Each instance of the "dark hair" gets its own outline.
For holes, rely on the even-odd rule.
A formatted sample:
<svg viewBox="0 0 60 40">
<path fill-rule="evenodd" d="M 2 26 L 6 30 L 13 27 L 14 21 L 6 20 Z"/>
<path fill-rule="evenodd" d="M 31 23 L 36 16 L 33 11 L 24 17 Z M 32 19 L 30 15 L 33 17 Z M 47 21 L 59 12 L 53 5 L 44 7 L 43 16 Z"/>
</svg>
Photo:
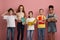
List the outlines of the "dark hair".
<svg viewBox="0 0 60 40">
<path fill-rule="evenodd" d="M 10 9 L 9 7 L 8 12 L 12 11 L 13 12 L 15 11 L 11 8 Z"/>
<path fill-rule="evenodd" d="M 41 8 L 40 10 L 39 8 L 39 13 L 42 9 L 43 11 L 45 10 Z"/>
<path fill-rule="evenodd" d="M 33 11 L 29 11 L 28 14 L 32 13 L 33 16 Z M 30 18 L 30 16 L 27 17 Z"/>
<path fill-rule="evenodd" d="M 54 6 L 53 5 L 49 5 L 49 10 L 50 8 L 54 9 Z"/>
<path fill-rule="evenodd" d="M 25 10 L 24 11 L 24 6 L 23 5 L 19 5 L 19 6 L 16 12 L 18 12 L 16 13 L 20 12 L 20 7 L 22 6 L 23 7 L 23 11 L 22 12 L 24 13 L 24 17 L 26 17 Z"/>
</svg>

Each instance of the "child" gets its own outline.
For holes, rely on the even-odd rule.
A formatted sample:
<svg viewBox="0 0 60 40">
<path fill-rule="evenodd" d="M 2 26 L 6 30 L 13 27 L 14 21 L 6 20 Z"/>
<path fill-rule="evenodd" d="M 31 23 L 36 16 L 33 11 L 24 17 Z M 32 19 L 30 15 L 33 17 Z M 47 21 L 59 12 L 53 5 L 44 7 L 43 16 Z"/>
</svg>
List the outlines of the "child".
<svg viewBox="0 0 60 40">
<path fill-rule="evenodd" d="M 47 17 L 48 27 L 48 32 L 49 36 L 48 34 L 50 40 L 55 40 L 55 38 L 54 37 L 56 36 L 54 36 L 56 31 L 57 31 L 56 28 L 56 23 L 57 21 L 56 16 L 54 12 L 54 6 L 53 5 L 49 5 L 49 13 Z"/>
<path fill-rule="evenodd" d="M 29 15 L 27 19 L 26 18 L 27 30 L 27 40 L 32 40 L 33 36 L 33 35 L 34 29 L 35 31 L 34 25 L 36 22 L 35 18 L 33 16 L 33 12 L 31 11 L 29 11 L 28 15 Z"/>
<path fill-rule="evenodd" d="M 15 27 L 15 22 L 16 16 L 12 14 L 14 14 L 14 11 L 11 7 L 8 11 L 3 14 L 2 13 L 3 18 L 7 21 L 7 40 L 10 40 L 10 32 L 11 34 L 11 40 L 14 40 L 14 30 L 16 26 Z"/>
<path fill-rule="evenodd" d="M 42 14 L 44 14 L 44 10 L 43 9 L 39 9 L 39 15 L 37 16 L 38 28 L 38 40 L 41 40 L 42 37 L 42 40 L 46 40 L 44 39 L 45 37 L 45 30 L 46 26 L 45 28 L 45 23 L 46 17 Z M 41 37 L 41 38 L 40 39 L 40 37 Z"/>
<path fill-rule="evenodd" d="M 17 29 L 18 35 L 17 36 L 17 40 L 19 40 L 20 36 L 21 35 L 21 40 L 23 40 L 24 34 L 25 22 L 26 16 L 25 12 L 24 7 L 23 5 L 19 5 L 19 7 L 18 7 L 16 15 L 17 15 Z M 20 34 L 20 33 L 21 33 L 21 34 Z"/>
</svg>

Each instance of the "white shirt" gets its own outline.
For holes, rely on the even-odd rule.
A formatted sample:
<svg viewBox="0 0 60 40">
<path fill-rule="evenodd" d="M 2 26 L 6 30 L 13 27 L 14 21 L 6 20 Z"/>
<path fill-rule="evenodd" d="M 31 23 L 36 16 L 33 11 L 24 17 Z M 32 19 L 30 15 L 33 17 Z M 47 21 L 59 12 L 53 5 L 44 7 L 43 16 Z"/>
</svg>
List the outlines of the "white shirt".
<svg viewBox="0 0 60 40">
<path fill-rule="evenodd" d="M 33 18 L 28 18 L 26 19 L 26 23 L 31 22 L 35 20 L 35 18 L 31 17 Z M 27 30 L 34 30 L 34 28 L 35 30 L 34 25 L 30 26 L 29 27 L 28 25 Z"/>
<path fill-rule="evenodd" d="M 7 22 L 7 27 L 16 27 L 15 24 L 15 19 L 18 18 L 14 15 L 8 16 L 10 15 L 5 15 L 3 19 L 5 19 Z"/>
</svg>

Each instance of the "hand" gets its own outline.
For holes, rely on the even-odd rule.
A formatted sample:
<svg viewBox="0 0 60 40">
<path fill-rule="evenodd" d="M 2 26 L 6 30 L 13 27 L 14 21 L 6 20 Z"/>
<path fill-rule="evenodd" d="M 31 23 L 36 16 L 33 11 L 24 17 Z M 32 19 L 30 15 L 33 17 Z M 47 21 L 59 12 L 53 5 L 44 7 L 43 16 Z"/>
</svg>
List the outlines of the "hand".
<svg viewBox="0 0 60 40">
<path fill-rule="evenodd" d="M 54 18 L 52 18 L 53 23 L 54 22 L 56 22 L 58 21 Z"/>
<path fill-rule="evenodd" d="M 7 11 L 5 12 L 0 16 L 3 16 L 7 14 L 9 12 Z"/>
<path fill-rule="evenodd" d="M 3 13 L 6 14 L 9 12 L 7 11 L 5 12 Z"/>
<path fill-rule="evenodd" d="M 21 22 L 22 21 L 17 19 L 17 22 Z"/>
<path fill-rule="evenodd" d="M 25 22 L 21 23 L 24 25 L 25 25 Z"/>
<path fill-rule="evenodd" d="M 52 20 L 56 18 L 52 17 L 51 20 Z"/>
<path fill-rule="evenodd" d="M 49 19 L 46 21 L 51 22 L 51 18 L 47 18 Z"/>
</svg>

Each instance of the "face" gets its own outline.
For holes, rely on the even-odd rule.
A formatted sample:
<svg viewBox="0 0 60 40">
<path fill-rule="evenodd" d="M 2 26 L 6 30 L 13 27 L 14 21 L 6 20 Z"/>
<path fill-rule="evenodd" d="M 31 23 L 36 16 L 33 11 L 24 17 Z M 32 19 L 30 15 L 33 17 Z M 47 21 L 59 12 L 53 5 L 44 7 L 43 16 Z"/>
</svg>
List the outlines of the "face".
<svg viewBox="0 0 60 40">
<path fill-rule="evenodd" d="M 12 15 L 13 14 L 12 10 L 10 10 L 9 15 Z"/>
<path fill-rule="evenodd" d="M 53 8 L 50 8 L 49 11 L 51 13 L 53 13 L 54 9 L 53 11 Z"/>
<path fill-rule="evenodd" d="M 21 5 L 20 9 L 21 13 L 23 11 L 23 7 Z"/>
<path fill-rule="evenodd" d="M 44 10 L 40 10 L 39 13 L 41 16 L 44 12 Z"/>
<path fill-rule="evenodd" d="M 31 11 L 29 15 L 31 17 L 33 17 L 33 15 Z"/>
</svg>

